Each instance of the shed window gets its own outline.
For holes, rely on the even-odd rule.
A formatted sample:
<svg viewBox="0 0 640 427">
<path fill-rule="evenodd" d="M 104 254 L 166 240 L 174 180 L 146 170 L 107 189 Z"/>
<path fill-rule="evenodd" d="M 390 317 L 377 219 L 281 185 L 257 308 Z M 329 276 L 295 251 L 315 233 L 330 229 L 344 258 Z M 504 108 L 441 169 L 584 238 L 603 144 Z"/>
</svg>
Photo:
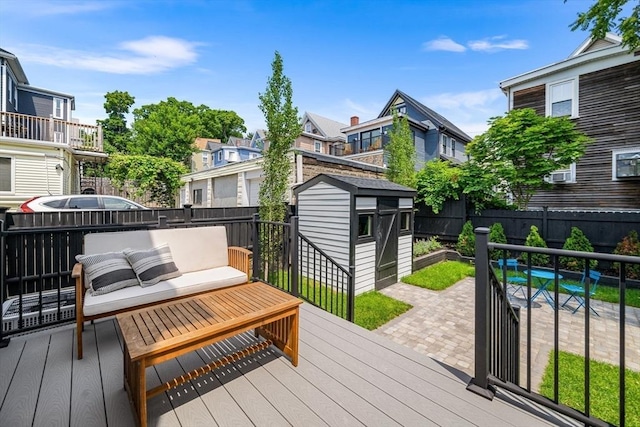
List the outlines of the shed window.
<svg viewBox="0 0 640 427">
<path fill-rule="evenodd" d="M 373 214 L 359 214 L 358 217 L 358 238 L 371 237 L 372 235 L 372 230 Z"/>
<path fill-rule="evenodd" d="M 401 231 L 410 231 L 411 229 L 411 212 L 401 212 L 400 221 L 400 227 Z"/>
<path fill-rule="evenodd" d="M 193 192 L 192 204 L 197 205 L 201 205 L 202 203 L 202 189 L 194 189 Z"/>
<path fill-rule="evenodd" d="M 4 157 L 0 157 L 0 192 L 12 192 L 12 158 Z"/>
</svg>

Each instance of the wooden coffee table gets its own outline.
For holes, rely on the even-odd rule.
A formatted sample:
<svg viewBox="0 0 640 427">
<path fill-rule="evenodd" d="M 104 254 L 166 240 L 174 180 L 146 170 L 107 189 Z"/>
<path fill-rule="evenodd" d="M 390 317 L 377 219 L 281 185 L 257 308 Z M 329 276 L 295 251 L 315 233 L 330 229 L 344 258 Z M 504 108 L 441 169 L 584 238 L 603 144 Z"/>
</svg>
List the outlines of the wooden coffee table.
<svg viewBox="0 0 640 427">
<path fill-rule="evenodd" d="M 274 344 L 289 356 L 293 365 L 297 367 L 298 359 L 299 299 L 264 283 L 255 282 L 219 289 L 195 296 L 121 314 L 116 317 L 124 339 L 124 384 L 137 417 L 137 423 L 141 426 L 147 426 L 147 399 L 179 385 L 205 373 Z M 150 390 L 146 389 L 146 368 L 252 329 L 266 340 L 174 379 Z"/>
</svg>

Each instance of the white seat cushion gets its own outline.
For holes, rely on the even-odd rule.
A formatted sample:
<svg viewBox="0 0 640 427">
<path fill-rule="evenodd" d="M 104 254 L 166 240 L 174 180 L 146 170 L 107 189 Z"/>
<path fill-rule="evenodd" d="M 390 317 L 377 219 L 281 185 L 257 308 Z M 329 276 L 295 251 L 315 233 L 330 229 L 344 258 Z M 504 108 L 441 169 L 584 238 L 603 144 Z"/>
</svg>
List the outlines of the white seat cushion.
<svg viewBox="0 0 640 427">
<path fill-rule="evenodd" d="M 85 295 L 83 312 L 85 316 L 90 316 L 129 308 L 140 305 L 163 301 L 169 299 L 247 282 L 247 275 L 241 271 L 229 266 L 223 266 L 209 269 L 186 273 L 178 277 L 163 281 L 149 287 L 133 286 L 102 295 L 91 295 L 88 291 Z"/>
</svg>

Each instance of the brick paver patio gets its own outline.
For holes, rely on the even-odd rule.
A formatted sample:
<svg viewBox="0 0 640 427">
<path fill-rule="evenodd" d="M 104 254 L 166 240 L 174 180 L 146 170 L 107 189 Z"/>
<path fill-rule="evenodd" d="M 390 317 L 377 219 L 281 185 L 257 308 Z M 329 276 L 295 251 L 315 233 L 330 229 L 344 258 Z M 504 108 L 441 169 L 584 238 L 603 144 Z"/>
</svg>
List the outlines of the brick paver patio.
<svg viewBox="0 0 640 427">
<path fill-rule="evenodd" d="M 379 328 L 375 332 L 457 369 L 473 377 L 474 349 L 474 278 L 466 278 L 445 290 L 437 292 L 401 283 L 385 288 L 381 292 L 389 296 L 412 304 L 414 308 Z M 592 305 L 601 316 L 590 315 L 590 353 L 592 358 L 617 365 L 619 361 L 619 305 L 593 300 Z M 537 391 L 553 345 L 553 309 L 540 296 L 532 305 L 532 366 L 531 383 L 533 391 Z M 559 334 L 560 350 L 584 355 L 584 338 L 585 312 L 582 307 L 575 315 L 566 309 L 559 309 Z M 640 372 L 640 309 L 628 307 L 626 318 L 626 367 Z M 523 361 L 521 379 L 523 386 L 526 381 L 524 366 L 526 354 L 526 321 L 527 311 L 522 300 L 512 297 L 512 303 L 522 305 L 521 316 L 522 325 L 521 356 Z M 560 294 L 560 304 L 568 297 Z"/>
</svg>

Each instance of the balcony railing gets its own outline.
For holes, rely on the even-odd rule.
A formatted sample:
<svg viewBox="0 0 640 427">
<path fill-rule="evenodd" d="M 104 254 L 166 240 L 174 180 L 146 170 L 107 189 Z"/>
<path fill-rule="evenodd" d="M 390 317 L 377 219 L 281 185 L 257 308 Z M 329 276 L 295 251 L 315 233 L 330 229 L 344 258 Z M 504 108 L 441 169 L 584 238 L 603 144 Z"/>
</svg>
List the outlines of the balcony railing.
<svg viewBox="0 0 640 427">
<path fill-rule="evenodd" d="M 98 126 L 89 125 L 71 122 L 58 119 L 41 117 L 15 113 L 5 112 L 0 112 L 1 135 L 4 137 L 61 143 L 82 151 L 103 152 L 103 147 L 102 128 Z"/>
</svg>

